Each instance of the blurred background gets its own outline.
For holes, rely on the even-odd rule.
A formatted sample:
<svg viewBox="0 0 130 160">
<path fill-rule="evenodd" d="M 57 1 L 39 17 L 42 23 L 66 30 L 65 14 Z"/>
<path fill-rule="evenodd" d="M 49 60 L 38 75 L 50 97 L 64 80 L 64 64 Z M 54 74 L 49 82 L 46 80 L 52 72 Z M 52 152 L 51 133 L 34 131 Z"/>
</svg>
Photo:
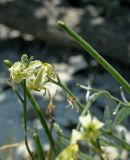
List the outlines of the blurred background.
<svg viewBox="0 0 130 160">
<path fill-rule="evenodd" d="M 66 24 L 70 26 L 83 37 L 100 53 L 130 82 L 130 74 L 129 70 L 130 60 L 130 0 L 0 0 L 0 147 L 9 144 L 19 143 L 16 148 L 10 149 L 0 150 L 0 158 L 3 160 L 12 160 L 10 159 L 21 160 L 26 158 L 26 154 L 23 142 L 24 141 L 23 124 L 22 126 L 23 119 L 22 106 L 13 92 L 8 82 L 9 73 L 7 68 L 3 63 L 3 59 L 8 59 L 14 62 L 20 59 L 22 54 L 28 53 L 27 54 L 37 59 L 54 64 L 55 68 L 63 82 L 67 84 L 70 89 L 80 100 L 84 104 L 86 103 L 85 96 L 85 91 L 76 87 L 75 83 L 80 83 L 87 86 L 90 81 L 92 86 L 98 89 L 104 89 L 110 91 L 112 95 L 120 98 L 119 86 L 114 79 L 87 54 L 57 26 L 57 22 L 59 19 L 65 21 Z M 78 113 L 74 110 L 65 107 L 68 105 L 65 94 L 59 89 L 54 102 L 55 107 L 54 112 L 55 120 L 62 128 L 65 133 L 69 135 L 72 128 L 76 127 Z M 47 149 L 48 145 L 45 135 L 39 122 L 30 104 L 28 104 L 28 124 L 29 128 L 37 128 L 46 149 Z M 101 97 L 93 105 L 92 109 L 94 114 L 101 120 L 103 120 L 103 114 L 105 106 L 110 106 L 113 112 L 114 104 L 105 98 Z M 50 99 L 46 97 L 36 96 L 45 117 L 45 111 Z M 30 145 L 34 150 L 33 143 L 30 132 L 30 137 L 29 139 Z M 128 121 L 124 124 L 129 129 Z M 126 97 L 129 99 L 126 92 Z"/>
</svg>

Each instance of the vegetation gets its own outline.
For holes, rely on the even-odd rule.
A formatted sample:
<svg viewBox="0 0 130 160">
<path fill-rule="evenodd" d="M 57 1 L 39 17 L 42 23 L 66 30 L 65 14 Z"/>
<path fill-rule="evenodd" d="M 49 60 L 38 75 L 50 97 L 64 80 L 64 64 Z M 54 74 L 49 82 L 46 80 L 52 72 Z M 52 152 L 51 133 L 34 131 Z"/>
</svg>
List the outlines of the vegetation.
<svg viewBox="0 0 130 160">
<path fill-rule="evenodd" d="M 28 143 L 27 114 L 27 100 L 30 101 L 38 117 L 47 136 L 50 147 L 50 151 L 47 153 L 45 153 L 38 133 L 35 130 L 33 134 L 34 141 L 36 145 L 38 158 L 40 160 L 55 160 L 87 160 L 85 159 L 91 160 L 96 159 L 107 160 L 127 159 L 128 153 L 130 150 L 130 145 L 127 141 L 125 133 L 123 129 L 118 135 L 116 131 L 116 126 L 120 124 L 129 116 L 130 112 L 130 103 L 126 99 L 123 92 L 123 89 L 127 90 L 130 94 L 130 84 L 95 50 L 84 40 L 78 35 L 70 28 L 63 23 L 65 22 L 59 21 L 58 23 L 61 28 L 68 33 L 70 37 L 78 43 L 95 59 L 110 73 L 121 86 L 121 92 L 123 101 L 111 95 L 108 91 L 95 89 L 89 86 L 84 86 L 81 84 L 77 84 L 77 86 L 86 90 L 86 104 L 84 107 L 64 83 L 63 84 L 55 70 L 53 65 L 46 63 L 44 63 L 39 60 L 34 60 L 26 55 L 23 55 L 20 61 L 13 63 L 8 60 L 5 60 L 6 65 L 9 67 L 10 75 L 11 80 L 13 88 L 16 94 L 20 100 L 23 106 L 24 119 L 24 123 L 25 143 L 27 150 L 32 160 L 36 159 L 34 154 L 30 149 Z M 44 116 L 42 114 L 40 107 L 32 93 L 32 91 L 36 91 L 42 93 L 44 97 L 48 92 L 50 96 L 49 113 L 51 116 L 54 108 L 53 103 L 54 95 L 51 95 L 51 91 L 48 87 L 48 83 L 51 85 L 55 84 L 63 89 L 69 102 L 69 106 L 75 107 L 80 114 L 78 123 L 76 128 L 72 130 L 71 137 L 66 137 L 62 131 L 59 125 L 57 124 L 51 118 L 49 126 L 48 126 Z M 108 106 L 105 108 L 104 115 L 104 123 L 92 115 L 91 109 L 92 105 L 97 98 L 102 95 L 109 98 L 116 105 L 112 112 Z M 57 140 L 53 139 L 52 131 L 54 128 L 57 132 Z M 109 148 L 114 148 L 116 154 L 110 154 L 107 152 Z M 23 95 L 22 96 L 14 85 L 21 87 L 23 91 Z"/>
</svg>

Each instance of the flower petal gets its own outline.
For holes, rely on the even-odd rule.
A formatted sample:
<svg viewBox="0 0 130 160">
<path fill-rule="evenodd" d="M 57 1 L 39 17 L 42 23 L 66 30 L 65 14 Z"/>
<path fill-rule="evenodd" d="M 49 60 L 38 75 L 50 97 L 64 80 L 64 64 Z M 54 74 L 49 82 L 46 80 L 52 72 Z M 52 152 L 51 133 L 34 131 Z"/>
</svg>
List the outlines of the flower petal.
<svg viewBox="0 0 130 160">
<path fill-rule="evenodd" d="M 90 114 L 86 115 L 88 116 L 83 116 L 79 117 L 79 120 L 83 127 L 85 127 L 90 123 L 92 119 Z"/>
<path fill-rule="evenodd" d="M 71 139 L 71 144 L 76 144 L 78 140 L 82 139 L 81 138 L 81 133 L 74 129 L 73 128 Z"/>
<path fill-rule="evenodd" d="M 99 129 L 103 127 L 104 125 L 105 124 L 100 121 L 95 117 L 92 119 L 93 124 L 95 124 L 97 130 L 98 129 Z"/>
</svg>

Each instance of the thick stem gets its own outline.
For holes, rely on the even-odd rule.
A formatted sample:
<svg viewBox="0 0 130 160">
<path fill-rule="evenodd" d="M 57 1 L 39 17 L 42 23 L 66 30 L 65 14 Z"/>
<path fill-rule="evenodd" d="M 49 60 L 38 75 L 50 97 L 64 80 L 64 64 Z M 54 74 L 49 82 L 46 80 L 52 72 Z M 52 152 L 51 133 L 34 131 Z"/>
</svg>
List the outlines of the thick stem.
<svg viewBox="0 0 130 160">
<path fill-rule="evenodd" d="M 29 99 L 32 104 L 33 108 L 34 107 L 36 114 L 37 114 L 40 121 L 44 129 L 47 136 L 52 149 L 53 149 L 54 155 L 55 153 L 55 144 L 51 134 L 48 127 L 46 122 L 43 116 L 39 106 L 37 102 L 31 92 L 27 89 L 26 88 L 26 92 Z"/>
</svg>

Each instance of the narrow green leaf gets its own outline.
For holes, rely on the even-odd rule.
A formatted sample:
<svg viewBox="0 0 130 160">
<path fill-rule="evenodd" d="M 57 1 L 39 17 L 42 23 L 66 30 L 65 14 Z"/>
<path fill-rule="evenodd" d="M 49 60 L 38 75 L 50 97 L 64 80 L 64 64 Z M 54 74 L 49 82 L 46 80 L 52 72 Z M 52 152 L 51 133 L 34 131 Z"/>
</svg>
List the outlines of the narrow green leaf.
<svg viewBox="0 0 130 160">
<path fill-rule="evenodd" d="M 123 140 L 127 140 L 126 139 L 125 131 L 123 129 L 121 132 L 121 137 Z"/>
<path fill-rule="evenodd" d="M 111 119 L 111 112 L 110 107 L 106 106 L 104 112 L 104 118 L 105 122 Z"/>
<path fill-rule="evenodd" d="M 105 126 L 106 130 L 111 131 L 112 130 L 112 126 L 113 122 L 112 120 L 107 120 L 105 124 Z"/>
<path fill-rule="evenodd" d="M 33 136 L 33 138 L 36 144 L 37 152 L 38 156 L 38 160 L 45 160 L 45 157 L 43 148 L 41 143 L 40 140 L 38 133 L 34 133 Z"/>
<path fill-rule="evenodd" d="M 130 114 L 130 109 L 126 108 L 122 108 L 117 114 L 112 126 L 114 129 L 116 125 L 123 123 Z"/>
</svg>

